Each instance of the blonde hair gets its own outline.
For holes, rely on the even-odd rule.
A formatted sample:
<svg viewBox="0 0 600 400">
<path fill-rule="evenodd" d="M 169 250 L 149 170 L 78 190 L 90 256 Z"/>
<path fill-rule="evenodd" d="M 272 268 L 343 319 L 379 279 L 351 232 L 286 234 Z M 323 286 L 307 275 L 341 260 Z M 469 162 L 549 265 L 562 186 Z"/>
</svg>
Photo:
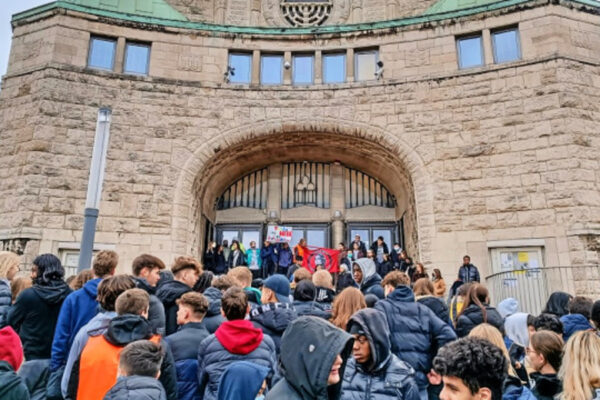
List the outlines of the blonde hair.
<svg viewBox="0 0 600 400">
<path fill-rule="evenodd" d="M 361 291 L 353 287 L 348 287 L 335 297 L 332 306 L 332 315 L 330 322 L 339 328 L 345 330 L 350 317 L 356 312 L 367 307 L 364 296 Z"/>
<path fill-rule="evenodd" d="M 488 341 L 499 348 L 502 352 L 507 361 L 509 367 L 508 370 L 509 375 L 517 377 L 517 374 L 512 365 L 509 353 L 504 342 L 502 334 L 497 328 L 487 323 L 482 323 L 471 330 L 471 332 L 467 335 L 470 337 L 474 337 L 484 339 Z"/>
<path fill-rule="evenodd" d="M 319 270 L 314 273 L 312 277 L 312 281 L 315 286 L 316 286 L 333 289 L 333 279 L 329 271 L 325 270 Z"/>
<path fill-rule="evenodd" d="M 594 390 L 600 387 L 600 338 L 596 331 L 589 330 L 575 333 L 567 342 L 564 352 L 561 367 L 558 374 L 563 384 L 563 392 L 559 395 L 559 399 L 564 400 L 590 400 L 594 395 Z"/>
<path fill-rule="evenodd" d="M 14 303 L 21 292 L 28 288 L 32 286 L 32 282 L 31 278 L 21 276 L 19 277 L 15 277 L 11 282 L 11 290 L 12 302 Z"/>
<path fill-rule="evenodd" d="M 11 270 L 15 270 L 14 272 L 15 274 L 18 270 L 20 262 L 20 257 L 16 254 L 12 252 L 8 251 L 0 251 L 0 279 L 7 279 L 8 275 Z"/>
</svg>

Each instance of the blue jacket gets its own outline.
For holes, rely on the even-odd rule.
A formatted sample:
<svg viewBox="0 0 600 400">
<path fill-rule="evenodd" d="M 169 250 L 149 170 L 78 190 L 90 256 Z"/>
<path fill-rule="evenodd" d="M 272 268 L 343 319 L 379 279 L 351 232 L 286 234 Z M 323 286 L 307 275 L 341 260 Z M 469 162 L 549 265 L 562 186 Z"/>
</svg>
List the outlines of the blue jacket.
<svg viewBox="0 0 600 400">
<path fill-rule="evenodd" d="M 8 312 L 12 303 L 12 295 L 11 291 L 10 284 L 7 280 L 0 279 L 0 328 L 3 328 L 7 323 L 7 318 Z"/>
<path fill-rule="evenodd" d="M 573 334 L 579 331 L 593 329 L 588 319 L 584 316 L 580 314 L 568 314 L 561 317 L 560 319 L 563 324 L 563 337 L 565 344 Z"/>
<path fill-rule="evenodd" d="M 246 264 L 249 268 L 251 265 L 252 258 L 256 258 L 256 261 L 259 268 L 260 268 L 262 261 L 261 257 L 260 256 L 260 251 L 261 250 L 257 249 L 248 248 L 246 252 Z"/>
<path fill-rule="evenodd" d="M 201 323 L 188 323 L 180 327 L 179 331 L 166 337 L 165 339 L 172 351 L 176 369 L 177 377 L 178 400 L 200 400 L 201 396 L 198 389 L 198 362 L 197 358 L 199 345 L 210 334 Z"/>
<path fill-rule="evenodd" d="M 146 400 L 150 399 L 155 400 L 165 400 L 167 399 L 165 391 L 160 381 L 152 377 L 133 375 L 134 376 L 120 377 L 117 382 L 105 395 L 104 400 Z"/>
<path fill-rule="evenodd" d="M 390 337 L 392 345 L 392 351 L 396 356 L 410 365 L 416 370 L 416 380 L 420 390 L 425 389 L 428 385 L 426 374 L 430 372 L 433 358 L 439 349 L 447 343 L 456 339 L 456 335 L 453 330 L 427 307 L 416 302 L 412 290 L 407 286 L 402 285 L 398 287 L 383 300 L 378 301 L 375 308 L 385 314 L 391 332 Z"/>
<path fill-rule="evenodd" d="M 283 333 L 289 324 L 298 317 L 296 312 L 291 303 L 270 303 L 251 309 L 250 318 L 255 327 L 260 328 L 264 334 L 270 336 L 276 347 L 277 354 L 279 354 L 280 343 Z"/>
<path fill-rule="evenodd" d="M 80 328 L 89 322 L 98 313 L 97 290 L 98 286 L 102 279 L 98 278 L 89 281 L 80 289 L 73 292 L 67 296 L 63 303 L 59 314 L 53 341 L 52 346 L 50 368 L 53 372 L 65 364 L 68 357 L 70 348 L 76 335 Z"/>
<path fill-rule="evenodd" d="M 251 362 L 243 361 L 237 361 L 228 366 L 223 374 L 219 384 L 218 395 L 218 400 L 254 400 L 261 388 L 264 381 L 270 373 L 269 368 Z"/>
<path fill-rule="evenodd" d="M 453 329 L 455 329 L 451 320 L 448 307 L 444 301 L 441 298 L 430 295 L 426 296 L 420 296 L 417 298 L 417 302 L 426 306 L 432 310 L 436 316 L 437 316 L 445 322 Z"/>
<path fill-rule="evenodd" d="M 315 301 L 302 301 L 294 300 L 293 304 L 298 316 L 315 316 L 323 318 L 328 320 L 332 317 L 331 308 L 326 308 L 326 305 L 319 303 Z"/>
<path fill-rule="evenodd" d="M 260 257 L 262 260 L 262 266 L 264 267 L 269 264 L 271 264 L 276 265 L 278 260 L 277 259 L 277 255 L 275 252 L 275 245 L 271 245 L 267 247 L 262 247 L 260 251 Z"/>
<path fill-rule="evenodd" d="M 366 258 L 361 258 L 355 261 L 354 261 L 353 265 L 357 265 L 361 269 L 363 276 L 361 283 L 356 282 L 359 286 L 360 291 L 366 296 L 368 294 L 374 294 L 380 299 L 384 299 L 384 291 L 381 285 L 382 278 L 376 271 L 376 265 L 374 261 L 370 259 Z"/>
<path fill-rule="evenodd" d="M 209 307 L 207 312 L 202 322 L 202 324 L 207 330 L 210 334 L 214 333 L 221 324 L 225 319 L 221 313 L 221 303 L 222 293 L 218 288 L 210 287 L 205 290 L 203 294 L 209 302 Z"/>
<path fill-rule="evenodd" d="M 371 361 L 364 364 L 358 364 L 353 356 L 349 360 L 343 377 L 342 400 L 420 400 L 419 390 L 415 380 L 415 373 L 414 369 L 391 353 L 390 332 L 384 315 L 379 311 L 372 309 L 363 309 L 354 314 L 348 323 L 348 330 L 356 324 L 363 331 L 368 340 L 371 353 Z"/>
<path fill-rule="evenodd" d="M 284 249 L 281 245 L 278 248 L 278 265 L 285 268 L 289 267 L 293 262 L 293 256 L 292 251 L 289 247 Z"/>
<path fill-rule="evenodd" d="M 503 385 L 503 389 L 502 400 L 537 400 L 533 394 L 530 389 L 522 385 L 518 377 L 508 376 Z"/>
<path fill-rule="evenodd" d="M 177 315 L 178 306 L 175 302 L 184 294 L 192 291 L 192 288 L 181 282 L 174 280 L 163 283 L 157 290 L 156 295 L 163 305 L 165 312 L 165 334 L 169 335 L 176 332 L 178 327 L 177 320 Z"/>
<path fill-rule="evenodd" d="M 475 282 L 480 282 L 480 275 L 477 267 L 471 264 L 463 265 L 459 268 L 458 279 L 464 283 Z"/>
</svg>

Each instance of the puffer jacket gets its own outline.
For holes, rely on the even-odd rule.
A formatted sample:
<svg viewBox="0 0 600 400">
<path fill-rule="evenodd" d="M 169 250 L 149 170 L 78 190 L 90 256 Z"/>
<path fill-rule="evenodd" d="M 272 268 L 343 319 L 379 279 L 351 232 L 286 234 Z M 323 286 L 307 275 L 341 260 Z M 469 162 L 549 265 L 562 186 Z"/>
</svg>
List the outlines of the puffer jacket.
<svg viewBox="0 0 600 400">
<path fill-rule="evenodd" d="M 436 316 L 437 316 L 453 328 L 453 325 L 451 320 L 449 311 L 448 307 L 445 303 L 441 298 L 430 295 L 428 296 L 417 296 L 417 302 L 426 306 L 433 311 Z"/>
<path fill-rule="evenodd" d="M 338 384 L 328 387 L 327 382 L 331 367 L 339 354 L 343 361 L 339 372 L 340 378 L 344 376 L 347 360 L 352 350 L 353 337 L 328 322 L 316 317 L 303 316 L 298 318 L 289 325 L 282 338 L 282 350 L 280 360 L 280 371 L 283 378 L 266 394 L 266 400 L 337 400 L 341 399 L 342 379 Z"/>
<path fill-rule="evenodd" d="M 562 392 L 562 383 L 556 374 L 543 374 L 534 372 L 530 374 L 530 384 L 531 390 L 534 396 L 539 400 L 553 400 L 558 393 Z"/>
<path fill-rule="evenodd" d="M 398 287 L 383 300 L 377 302 L 375 309 L 384 313 L 391 332 L 392 352 L 399 358 L 413 367 L 416 372 L 416 380 L 420 390 L 424 390 L 428 385 L 426 374 L 430 372 L 433 358 L 439 349 L 447 343 L 456 339 L 456 335 L 453 330 L 427 307 L 416 302 L 412 290 L 407 286 L 402 285 Z"/>
<path fill-rule="evenodd" d="M 201 323 L 191 322 L 181 326 L 179 331 L 165 338 L 172 352 L 176 367 L 178 396 L 178 400 L 200 400 L 201 398 L 198 388 L 198 350 L 200 343 L 210 334 Z"/>
<path fill-rule="evenodd" d="M 156 379 L 151 377 L 132 375 L 134 376 L 120 377 L 117 382 L 106 394 L 103 400 L 165 400 L 167 399 L 165 391 L 161 383 Z"/>
<path fill-rule="evenodd" d="M 27 387 L 23 381 L 15 372 L 12 366 L 7 361 L 0 361 L 0 399 L 5 400 L 29 400 L 30 396 Z"/>
<path fill-rule="evenodd" d="M 165 312 L 165 335 L 169 335 L 176 332 L 178 327 L 177 322 L 177 313 L 178 307 L 175 301 L 178 299 L 184 294 L 192 291 L 192 288 L 181 282 L 174 280 L 163 283 L 157 290 L 156 295 L 163 305 Z"/>
<path fill-rule="evenodd" d="M 584 316 L 580 314 L 568 314 L 561 317 L 560 320 L 563 325 L 563 337 L 565 344 L 573 334 L 577 332 L 592 329 L 594 328 L 591 325 L 589 320 Z"/>
<path fill-rule="evenodd" d="M 480 275 L 477 267 L 472 264 L 463 265 L 459 268 L 458 279 L 464 283 L 475 282 L 480 282 Z"/>
<path fill-rule="evenodd" d="M 0 329 L 4 327 L 7 323 L 7 315 L 12 303 L 12 297 L 10 285 L 8 281 L 4 279 L 0 279 Z"/>
<path fill-rule="evenodd" d="M 98 286 L 102 279 L 98 278 L 87 281 L 82 288 L 73 292 L 66 297 L 63 303 L 60 311 L 52 344 L 52 350 L 50 366 L 51 371 L 55 371 L 60 367 L 65 365 L 69 352 L 71 346 L 76 335 L 80 328 L 89 322 L 98 313 L 97 290 Z"/>
<path fill-rule="evenodd" d="M 219 289 L 212 287 L 208 287 L 203 294 L 209 302 L 209 307 L 205 316 L 202 323 L 207 330 L 210 334 L 214 333 L 217 329 L 226 319 L 222 316 L 221 311 L 221 303 L 222 293 Z"/>
<path fill-rule="evenodd" d="M 509 375 L 506 379 L 503 385 L 502 400 L 538 400 L 533 394 L 527 387 L 522 385 L 520 380 L 516 377 Z"/>
<path fill-rule="evenodd" d="M 198 349 L 198 368 L 199 390 L 203 395 L 203 400 L 215 400 L 217 397 L 219 381 L 227 366 L 236 361 L 249 361 L 270 368 L 269 380 L 275 373 L 277 368 L 276 351 L 273 340 L 259 329 L 254 327 L 251 322 L 244 320 L 225 321 L 216 332 L 203 340 Z"/>
<path fill-rule="evenodd" d="M 360 291 L 366 296 L 368 294 L 374 294 L 380 299 L 384 299 L 384 292 L 381 286 L 382 277 L 376 272 L 376 266 L 373 260 L 366 258 L 360 258 L 353 263 L 353 265 L 357 265 L 361 269 L 363 277 L 361 283 L 356 282 L 359 287 Z"/>
<path fill-rule="evenodd" d="M 9 311 L 7 323 L 12 326 L 19 335 L 23 344 L 25 358 L 29 360 L 40 359 L 50 359 L 52 345 L 56 324 L 61 307 L 66 297 L 71 293 L 71 289 L 62 281 L 52 281 L 50 285 L 40 285 L 36 284 L 32 287 L 24 290 L 18 297 L 15 303 Z"/>
<path fill-rule="evenodd" d="M 150 286 L 146 280 L 138 277 L 133 278 L 136 287 L 145 290 L 149 294 L 150 298 L 149 303 L 148 320 L 150 323 L 154 332 L 163 336 L 165 335 L 165 310 L 163 305 L 156 295 L 156 287 Z"/>
<path fill-rule="evenodd" d="M 473 328 L 485 322 L 497 328 L 501 332 L 503 336 L 505 335 L 504 324 L 504 320 L 496 309 L 488 305 L 484 305 L 486 310 L 486 319 L 484 320 L 481 309 L 475 304 L 471 304 L 458 316 L 456 324 L 456 332 L 459 338 L 466 337 Z"/>
<path fill-rule="evenodd" d="M 288 303 L 269 303 L 252 309 L 250 313 L 250 319 L 255 326 L 263 331 L 263 333 L 271 337 L 276 347 L 277 354 L 279 354 L 280 344 L 283 333 L 291 321 L 297 318 L 298 316 L 292 304 Z"/>
<path fill-rule="evenodd" d="M 331 309 L 328 310 L 324 305 L 315 301 L 299 301 L 297 300 L 293 302 L 293 306 L 296 311 L 298 316 L 314 316 L 326 319 L 327 320 L 331 318 Z"/>
<path fill-rule="evenodd" d="M 348 329 L 351 329 L 354 325 L 358 325 L 368 339 L 371 352 L 371 361 L 367 364 L 359 364 L 353 356 L 350 359 L 343 377 L 342 400 L 420 400 L 419 390 L 415 380 L 415 373 L 413 368 L 396 357 L 391 351 L 391 343 L 389 337 L 390 332 L 384 315 L 379 311 L 372 309 L 363 309 L 354 314 L 348 323 Z"/>
<path fill-rule="evenodd" d="M 50 372 L 50 362 L 49 358 L 44 360 L 33 360 L 24 362 L 18 372 L 18 374 L 23 380 L 29 392 L 31 400 L 47 400 L 46 387 Z"/>
</svg>

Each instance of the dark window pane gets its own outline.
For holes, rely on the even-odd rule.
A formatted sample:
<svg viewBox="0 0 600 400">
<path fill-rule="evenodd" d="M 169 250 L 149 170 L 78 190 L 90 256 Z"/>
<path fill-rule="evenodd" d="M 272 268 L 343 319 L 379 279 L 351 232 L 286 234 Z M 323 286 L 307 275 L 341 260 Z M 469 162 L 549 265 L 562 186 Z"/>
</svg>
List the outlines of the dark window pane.
<svg viewBox="0 0 600 400">
<path fill-rule="evenodd" d="M 362 52 L 356 54 L 356 63 L 355 67 L 356 69 L 355 73 L 357 82 L 358 81 L 372 80 L 375 79 L 375 75 L 377 59 L 377 52 L 372 51 L 370 52 Z"/>
<path fill-rule="evenodd" d="M 500 63 L 514 61 L 520 59 L 520 55 L 518 37 L 518 30 L 515 29 L 511 30 L 493 33 L 493 39 L 495 62 Z"/>
<path fill-rule="evenodd" d="M 294 56 L 293 61 L 293 84 L 313 84 L 314 57 L 310 55 L 303 55 L 301 56 Z"/>
<path fill-rule="evenodd" d="M 235 69 L 230 77 L 230 83 L 236 83 L 249 84 L 251 81 L 251 74 L 252 54 L 230 54 L 229 59 L 229 66 Z"/>
<path fill-rule="evenodd" d="M 458 46 L 459 64 L 460 68 L 466 68 L 479 66 L 483 66 L 482 39 L 480 35 L 476 37 L 466 38 L 458 40 Z"/>
<path fill-rule="evenodd" d="M 90 49 L 88 63 L 89 67 L 113 70 L 114 64 L 114 58 L 116 45 L 116 41 L 102 38 L 96 38 L 92 37 L 90 43 Z"/>
<path fill-rule="evenodd" d="M 328 54 L 323 56 L 323 83 L 341 83 L 345 82 L 346 78 L 346 58 L 345 54 Z"/>
<path fill-rule="evenodd" d="M 276 55 L 265 55 L 261 57 L 261 84 L 282 84 L 282 77 L 283 57 Z"/>
<path fill-rule="evenodd" d="M 147 75 L 148 73 L 149 60 L 150 48 L 148 45 L 139 44 L 127 43 L 125 61 L 124 72 L 138 74 Z"/>
</svg>

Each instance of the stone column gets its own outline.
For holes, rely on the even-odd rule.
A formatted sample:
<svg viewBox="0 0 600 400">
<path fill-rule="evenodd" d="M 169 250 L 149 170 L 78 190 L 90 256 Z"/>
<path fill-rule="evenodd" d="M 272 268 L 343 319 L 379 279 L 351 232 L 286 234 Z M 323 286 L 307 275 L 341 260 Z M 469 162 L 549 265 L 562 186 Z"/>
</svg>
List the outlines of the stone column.
<svg viewBox="0 0 600 400">
<path fill-rule="evenodd" d="M 332 224 L 331 225 L 331 244 L 332 248 L 336 248 L 339 242 L 344 242 L 344 227 L 345 203 L 344 190 L 343 167 L 340 163 L 336 162 L 331 165 L 331 173 L 330 212 Z"/>
<path fill-rule="evenodd" d="M 349 48 L 348 50 L 347 48 L 346 61 L 346 78 L 347 82 L 354 82 L 354 50 L 353 48 Z"/>
<path fill-rule="evenodd" d="M 268 166 L 268 184 L 267 207 L 267 214 L 266 216 L 269 223 L 278 223 L 281 219 L 281 190 L 282 164 L 279 163 Z M 275 216 L 272 217 L 273 212 Z"/>
<path fill-rule="evenodd" d="M 321 50 L 317 50 L 316 52 L 315 50 L 314 67 L 314 84 L 321 84 L 322 82 L 322 52 Z"/>
<path fill-rule="evenodd" d="M 292 54 L 289 50 L 284 53 L 284 65 L 287 61 L 291 66 L 291 67 L 287 69 L 284 67 L 283 74 L 283 84 L 286 85 L 290 85 L 292 82 Z"/>
<path fill-rule="evenodd" d="M 254 86 L 258 86 L 260 83 L 260 67 L 261 63 L 260 56 L 260 52 L 259 50 L 255 50 L 253 51 L 252 62 L 251 81 L 251 85 Z"/>
<path fill-rule="evenodd" d="M 117 41 L 117 44 L 115 53 L 114 72 L 120 73 L 123 72 L 124 66 L 125 51 L 125 47 L 126 41 L 124 37 L 119 37 Z"/>
<path fill-rule="evenodd" d="M 482 33 L 483 48 L 484 54 L 484 65 L 492 65 L 494 62 L 493 51 L 490 30 L 488 29 L 484 29 Z"/>
</svg>

